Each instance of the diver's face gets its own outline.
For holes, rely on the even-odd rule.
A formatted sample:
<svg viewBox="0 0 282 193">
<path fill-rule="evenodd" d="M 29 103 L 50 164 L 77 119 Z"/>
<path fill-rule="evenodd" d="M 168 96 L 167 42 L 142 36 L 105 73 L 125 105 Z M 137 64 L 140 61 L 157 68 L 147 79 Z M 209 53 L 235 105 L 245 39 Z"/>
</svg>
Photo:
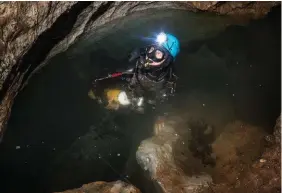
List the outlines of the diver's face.
<svg viewBox="0 0 282 193">
<path fill-rule="evenodd" d="M 156 50 L 154 56 L 155 54 L 155 58 L 158 59 L 162 59 L 164 57 L 164 53 L 162 51 L 158 50 Z M 148 52 L 148 53 L 152 53 L 155 49 L 154 47 L 151 47 Z"/>
<path fill-rule="evenodd" d="M 165 60 L 164 56 L 164 52 L 152 46 L 152 47 L 149 48 L 148 53 L 146 57 L 146 59 L 149 59 L 150 61 L 149 65 L 154 66 L 158 66 L 162 64 Z"/>
</svg>

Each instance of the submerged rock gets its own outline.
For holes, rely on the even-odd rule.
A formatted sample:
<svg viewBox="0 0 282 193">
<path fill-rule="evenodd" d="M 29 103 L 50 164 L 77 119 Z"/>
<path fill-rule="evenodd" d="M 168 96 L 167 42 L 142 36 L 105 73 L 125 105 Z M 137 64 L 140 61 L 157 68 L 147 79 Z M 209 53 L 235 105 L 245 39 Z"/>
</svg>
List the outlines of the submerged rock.
<svg viewBox="0 0 282 193">
<path fill-rule="evenodd" d="M 237 177 L 229 180 L 228 182 L 222 183 L 216 183 L 210 187 L 210 192 L 224 193 L 227 192 L 233 193 L 244 192 L 249 192 L 272 193 L 281 193 L 281 144 L 278 140 L 271 143 L 269 147 L 264 148 L 263 153 L 255 158 L 254 161 L 249 164 L 242 170 L 241 165 L 234 163 L 229 163 L 229 166 L 232 166 L 232 171 L 226 171 L 222 173 L 226 175 L 227 172 L 232 173 L 237 172 Z M 281 115 L 277 120 L 275 127 L 274 134 L 272 135 L 277 136 L 277 130 L 281 129 Z M 245 140 L 242 140 L 243 145 Z M 238 163 L 239 159 L 238 158 L 237 163 Z M 251 135 L 251 133 L 248 134 Z"/>
<path fill-rule="evenodd" d="M 112 182 L 108 182 L 98 181 L 99 182 L 95 182 L 83 185 L 81 188 L 74 189 L 61 192 L 60 193 L 80 193 L 84 192 L 91 193 L 141 193 L 140 190 L 135 187 L 134 186 L 121 181 Z M 58 193 L 60 192 L 56 192 Z"/>
<path fill-rule="evenodd" d="M 248 165 L 252 163 L 260 154 L 264 144 L 263 142 L 265 133 L 262 129 L 245 123 L 240 121 L 236 121 L 228 124 L 225 128 L 223 132 L 215 141 L 212 145 L 213 151 L 216 157 L 216 165 L 214 178 L 217 182 L 226 181 L 232 182 L 236 180 L 244 170 L 248 168 Z"/>
<path fill-rule="evenodd" d="M 215 166 L 208 170 L 211 176 L 199 171 L 199 175 L 195 174 L 190 175 L 185 172 L 185 166 L 177 164 L 176 151 L 180 150 L 175 148 L 177 143 L 183 139 L 182 134 L 175 133 L 180 129 L 173 129 L 177 126 L 168 120 L 157 123 L 155 127 L 153 137 L 145 140 L 141 143 L 136 154 L 137 161 L 143 169 L 161 188 L 165 192 L 230 192 L 234 193 L 239 192 L 263 192 L 268 193 L 281 191 L 281 178 L 280 174 L 281 170 L 280 164 L 281 152 L 279 138 L 279 132 L 281 129 L 280 116 L 276 123 L 272 138 L 275 139 L 265 148 L 266 143 L 265 139 L 266 134 L 263 129 L 240 121 L 237 121 L 227 124 L 221 135 L 218 136 L 212 144 L 212 153 L 216 160 Z M 191 162 L 190 167 L 198 167 L 192 157 L 183 154 L 186 163 Z M 193 130 L 195 123 L 189 124 L 189 130 Z M 203 126 L 203 124 L 197 124 L 195 125 Z M 191 131 L 190 136 L 193 138 Z M 211 127 L 207 124 L 207 128 Z"/>
<path fill-rule="evenodd" d="M 165 120 L 161 118 L 156 123 L 154 128 L 152 137 L 142 141 L 136 153 L 136 158 L 138 163 L 142 168 L 159 187 L 163 192 L 176 193 L 186 193 L 195 192 L 208 193 L 215 192 L 220 193 L 255 192 L 270 193 L 281 192 L 281 159 L 280 141 L 276 140 L 272 141 L 260 156 L 260 145 L 265 134 L 260 128 L 249 125 L 240 121 L 236 121 L 227 125 L 221 135 L 217 137 L 212 146 L 213 150 L 217 157 L 217 165 L 214 170 L 213 181 L 210 175 L 201 172 L 197 175 L 187 175 L 180 166 L 176 164 L 175 157 L 175 145 L 182 137 L 175 128 L 180 120 L 173 121 L 167 117 Z M 63 192 L 64 193 L 74 193 L 78 192 L 101 193 L 135 193 L 140 191 L 133 186 L 121 181 L 115 182 L 96 182 L 84 185 L 80 188 Z M 278 134 L 281 129 L 281 117 L 279 117 L 275 125 L 274 136 L 278 137 Z M 217 175 L 220 175 L 221 181 L 219 180 Z"/>
<path fill-rule="evenodd" d="M 275 142 L 280 144 L 281 142 L 281 115 L 280 115 L 276 122 L 276 124 L 274 128 L 274 132 L 273 135 L 275 138 Z"/>
<path fill-rule="evenodd" d="M 174 124 L 168 120 L 158 120 L 155 126 L 154 132 L 154 136 L 148 139 L 142 141 L 136 153 L 136 157 L 138 164 L 142 167 L 144 171 L 147 171 L 151 179 L 157 182 L 157 183 L 161 188 L 164 192 L 177 193 L 187 193 L 194 192 L 206 186 L 213 181 L 210 176 L 204 173 L 200 173 L 196 175 L 187 176 L 179 166 L 175 163 L 174 156 L 174 147 L 180 137 L 176 132 L 174 128 L 175 124 Z"/>
</svg>

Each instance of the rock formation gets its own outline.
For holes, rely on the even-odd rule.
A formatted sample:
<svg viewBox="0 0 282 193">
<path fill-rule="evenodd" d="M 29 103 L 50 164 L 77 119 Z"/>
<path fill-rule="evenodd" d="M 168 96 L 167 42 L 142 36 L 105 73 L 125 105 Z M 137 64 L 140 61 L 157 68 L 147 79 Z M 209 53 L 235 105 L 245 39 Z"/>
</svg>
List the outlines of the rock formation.
<svg viewBox="0 0 282 193">
<path fill-rule="evenodd" d="M 189 176 L 185 175 L 182 169 L 175 162 L 174 157 L 175 151 L 175 147 L 176 143 L 180 140 L 180 136 L 176 132 L 175 128 L 178 124 L 174 121 L 168 118 L 160 120 L 156 123 L 154 130 L 154 135 L 150 138 L 143 141 L 140 145 L 136 153 L 136 157 L 137 161 L 144 171 L 148 171 L 150 178 L 156 182 L 160 186 L 164 193 L 189 193 L 194 192 L 203 187 L 207 187 L 212 181 L 211 177 L 204 173 L 199 173 L 196 175 Z"/>
<path fill-rule="evenodd" d="M 69 190 L 60 193 L 80 193 L 84 192 L 91 193 L 141 193 L 138 189 L 133 186 L 121 181 L 111 182 L 107 182 L 99 181 L 101 182 L 96 182 L 83 185 L 82 187 L 77 189 Z"/>
<path fill-rule="evenodd" d="M 239 121 L 228 124 L 223 132 L 212 144 L 212 148 L 217 160 L 217 165 L 213 170 L 212 175 L 202 172 L 188 176 L 184 168 L 177 164 L 176 159 L 176 144 L 179 142 L 183 143 L 183 135 L 176 133 L 180 130 L 175 128 L 181 126 L 181 120 L 174 117 L 159 118 L 155 125 L 152 137 L 142 141 L 136 153 L 136 158 L 138 163 L 144 171 L 158 187 L 162 192 L 196 193 L 227 192 L 235 193 L 240 192 L 259 192 L 268 193 L 281 192 L 281 159 L 281 151 L 280 147 L 281 137 L 281 115 L 277 120 L 273 135 L 266 135 L 264 140 L 264 132 L 258 128 Z M 92 193 L 101 192 L 109 193 L 130 192 L 141 192 L 132 186 L 120 181 L 108 183 L 104 182 L 96 182 L 85 185 L 78 189 L 66 191 L 63 193 L 83 192 L 87 191 Z M 259 144 L 265 140 L 266 146 L 261 154 Z M 190 156 L 189 161 L 193 162 Z M 186 165 L 189 165 L 186 159 Z"/>
<path fill-rule="evenodd" d="M 216 156 L 216 163 L 215 170 L 219 172 L 215 172 L 214 179 L 217 179 L 217 182 L 224 181 L 233 182 L 237 180 L 241 172 L 245 170 L 248 166 L 254 160 L 261 154 L 261 150 L 264 144 L 263 139 L 266 134 L 264 133 L 262 128 L 256 127 L 245 123 L 240 121 L 234 121 L 236 122 L 229 123 L 221 134 L 215 141 L 212 145 L 212 149 Z"/>
<path fill-rule="evenodd" d="M 215 184 L 210 187 L 210 191 L 206 192 L 216 192 L 221 193 L 228 192 L 232 193 L 249 192 L 272 193 L 281 192 L 281 115 L 277 120 L 276 124 L 274 128 L 274 133 L 265 137 L 265 141 L 266 145 L 261 155 L 253 158 L 254 161 L 250 160 L 250 164 L 245 164 L 246 167 L 243 167 L 244 163 L 242 163 L 244 160 L 243 154 L 239 155 L 240 158 L 236 160 L 231 158 L 231 163 L 227 163 L 227 166 L 223 167 L 221 171 L 225 176 L 229 176 L 228 182 Z M 243 140 L 243 144 L 247 141 Z M 230 168 L 227 172 L 226 168 Z M 244 152 L 247 153 L 253 153 L 251 152 Z M 239 159 L 241 163 L 238 163 Z"/>
</svg>

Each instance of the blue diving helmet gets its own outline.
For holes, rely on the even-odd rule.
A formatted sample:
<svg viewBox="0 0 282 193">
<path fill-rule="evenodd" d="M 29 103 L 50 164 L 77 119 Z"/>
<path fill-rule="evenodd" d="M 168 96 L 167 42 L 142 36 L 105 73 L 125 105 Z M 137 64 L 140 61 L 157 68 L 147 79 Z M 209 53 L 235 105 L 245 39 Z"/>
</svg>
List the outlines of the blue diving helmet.
<svg viewBox="0 0 282 193">
<path fill-rule="evenodd" d="M 180 45 L 178 39 L 174 36 L 170 34 L 168 34 L 161 32 L 163 33 L 158 34 L 157 38 L 156 39 L 156 43 L 160 46 L 166 49 L 170 54 L 173 58 L 174 60 L 179 53 L 180 51 Z"/>
<path fill-rule="evenodd" d="M 180 45 L 178 39 L 174 36 L 170 34 L 168 34 L 161 32 L 156 38 L 154 43 L 146 48 L 146 58 L 145 67 L 149 68 L 160 69 L 169 65 L 175 59 L 178 54 L 180 50 Z"/>
</svg>

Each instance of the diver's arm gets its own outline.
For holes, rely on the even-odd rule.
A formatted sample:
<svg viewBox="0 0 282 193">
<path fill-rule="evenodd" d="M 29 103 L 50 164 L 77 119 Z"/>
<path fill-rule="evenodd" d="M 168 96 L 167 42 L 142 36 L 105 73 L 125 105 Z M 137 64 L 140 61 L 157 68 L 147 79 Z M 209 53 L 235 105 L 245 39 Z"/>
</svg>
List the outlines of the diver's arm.
<svg viewBox="0 0 282 193">
<path fill-rule="evenodd" d="M 130 78 L 135 74 L 138 67 L 139 63 L 137 59 L 144 55 L 145 53 L 145 48 L 138 48 L 140 49 L 136 49 L 132 52 L 131 53 L 129 59 L 130 64 L 129 65 L 127 68 L 127 69 L 118 70 L 118 71 L 114 73 L 110 73 L 106 76 L 98 78 L 93 81 L 94 85 L 98 82 L 102 80 L 103 80 L 111 78 L 115 78 L 119 77 L 123 79 L 126 78 Z M 135 61 L 134 63 L 132 62 Z"/>
</svg>

